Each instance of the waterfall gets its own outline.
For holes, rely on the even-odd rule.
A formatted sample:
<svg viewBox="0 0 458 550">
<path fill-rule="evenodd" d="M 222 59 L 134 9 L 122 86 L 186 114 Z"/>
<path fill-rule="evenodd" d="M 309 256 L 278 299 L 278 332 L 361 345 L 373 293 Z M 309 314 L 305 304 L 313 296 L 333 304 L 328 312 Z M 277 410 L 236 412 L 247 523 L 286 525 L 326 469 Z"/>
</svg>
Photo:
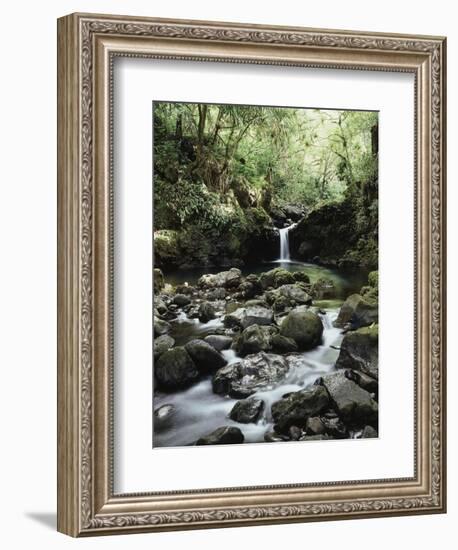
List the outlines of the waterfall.
<svg viewBox="0 0 458 550">
<path fill-rule="evenodd" d="M 294 228 L 297 224 L 295 223 L 287 227 L 280 229 L 279 228 L 280 244 L 280 253 L 279 262 L 290 262 L 289 237 L 289 231 Z"/>
</svg>

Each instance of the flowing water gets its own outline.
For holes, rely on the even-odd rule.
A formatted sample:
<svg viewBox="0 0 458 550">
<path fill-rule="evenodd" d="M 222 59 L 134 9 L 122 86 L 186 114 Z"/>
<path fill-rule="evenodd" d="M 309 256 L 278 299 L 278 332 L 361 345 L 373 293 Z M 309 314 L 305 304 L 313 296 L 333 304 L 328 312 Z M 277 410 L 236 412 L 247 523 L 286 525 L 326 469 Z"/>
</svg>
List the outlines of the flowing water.
<svg viewBox="0 0 458 550">
<path fill-rule="evenodd" d="M 280 229 L 279 228 L 280 250 L 279 262 L 289 262 L 290 260 L 289 236 L 289 233 L 295 226 L 296 228 L 297 222 L 287 227 Z"/>
<path fill-rule="evenodd" d="M 183 446 L 193 444 L 196 440 L 222 426 L 236 426 L 244 433 L 245 443 L 263 442 L 265 432 L 272 429 L 271 405 L 288 392 L 301 390 L 314 383 L 316 379 L 332 370 L 337 359 L 342 338 L 341 330 L 333 327 L 333 322 L 336 318 L 342 301 L 353 292 L 357 292 L 367 282 L 367 272 L 359 270 L 353 271 L 332 270 L 313 264 L 291 261 L 289 246 L 288 233 L 296 224 L 279 230 L 280 242 L 279 259 L 273 262 L 241 267 L 243 275 L 265 272 L 279 265 L 290 272 L 305 271 L 313 283 L 320 278 L 328 278 L 334 282 L 336 299 L 313 303 L 321 307 L 320 314 L 324 328 L 321 345 L 310 351 L 289 355 L 295 357 L 293 364 L 283 381 L 274 388 L 252 395 L 263 400 L 265 405 L 263 413 L 257 423 L 243 424 L 235 422 L 228 418 L 229 413 L 238 400 L 213 394 L 210 375 L 186 390 L 168 394 L 155 392 L 153 406 L 154 410 L 167 405 L 173 405 L 171 417 L 163 426 L 155 426 L 153 446 L 158 447 Z M 195 338 L 203 338 L 223 327 L 224 310 L 217 312 L 217 318 L 207 323 L 202 323 L 195 319 L 188 318 L 185 313 L 181 313 L 172 323 L 171 335 L 175 340 L 175 345 L 183 345 Z M 203 273 L 220 272 L 221 268 L 203 268 L 191 270 L 166 273 L 166 281 L 175 285 L 186 282 L 194 285 Z M 221 352 L 229 364 L 242 360 L 233 349 Z"/>
<path fill-rule="evenodd" d="M 273 426 L 270 410 L 272 403 L 279 400 L 285 393 L 302 389 L 312 384 L 319 377 L 324 375 L 332 369 L 338 355 L 338 350 L 333 348 L 339 346 L 342 339 L 341 331 L 333 327 L 332 321 L 337 317 L 337 310 L 327 310 L 320 316 L 323 322 L 324 328 L 322 344 L 311 351 L 294 354 L 297 359 L 281 384 L 270 390 L 259 392 L 253 395 L 262 399 L 265 404 L 263 414 L 256 424 L 243 424 L 235 422 L 228 418 L 228 414 L 238 400 L 213 394 L 210 376 L 186 390 L 170 394 L 156 393 L 154 400 L 154 409 L 167 405 L 173 405 L 174 413 L 169 426 L 163 430 L 156 430 L 154 436 L 154 447 L 191 445 L 200 437 L 209 433 L 222 426 L 237 426 L 244 433 L 245 443 L 264 442 L 264 432 L 271 430 Z M 181 345 L 192 338 L 204 336 L 223 326 L 221 318 L 204 324 L 194 319 L 187 319 L 183 314 L 174 324 L 172 335 L 179 340 Z M 222 352 L 229 364 L 241 360 L 232 349 Z"/>
</svg>

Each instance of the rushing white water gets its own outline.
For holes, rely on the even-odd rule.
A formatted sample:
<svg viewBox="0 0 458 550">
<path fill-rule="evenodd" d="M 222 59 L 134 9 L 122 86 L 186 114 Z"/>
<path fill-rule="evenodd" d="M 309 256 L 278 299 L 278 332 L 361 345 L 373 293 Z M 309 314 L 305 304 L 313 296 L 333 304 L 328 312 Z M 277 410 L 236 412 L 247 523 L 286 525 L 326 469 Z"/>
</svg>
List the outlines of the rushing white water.
<svg viewBox="0 0 458 550">
<path fill-rule="evenodd" d="M 213 394 L 210 376 L 186 390 L 170 394 L 156 393 L 154 400 L 154 408 L 156 409 L 164 405 L 172 405 L 174 409 L 171 425 L 164 430 L 154 431 L 154 447 L 192 445 L 198 438 L 222 426 L 236 426 L 243 432 L 246 443 L 260 442 L 264 441 L 264 433 L 272 429 L 271 405 L 280 399 L 286 393 L 300 390 L 312 384 L 316 379 L 332 370 L 339 353 L 337 349 L 343 337 L 340 329 L 333 328 L 333 322 L 337 315 L 337 310 L 327 309 L 325 314 L 320 314 L 324 328 L 323 336 L 321 345 L 310 351 L 294 354 L 297 359 L 281 383 L 272 389 L 253 394 L 263 400 L 265 404 L 263 415 L 257 423 L 241 424 L 227 418 L 237 400 Z M 188 338 L 204 335 L 209 328 L 209 323 L 204 324 L 193 321 L 191 326 L 193 335 L 188 334 Z M 232 349 L 222 352 L 229 364 L 241 360 Z M 219 319 L 211 322 L 214 327 L 221 323 Z"/>
<path fill-rule="evenodd" d="M 297 224 L 296 223 L 284 228 L 280 229 L 279 228 L 280 244 L 280 253 L 279 262 L 290 262 L 289 235 L 289 231 L 294 228 Z"/>
</svg>

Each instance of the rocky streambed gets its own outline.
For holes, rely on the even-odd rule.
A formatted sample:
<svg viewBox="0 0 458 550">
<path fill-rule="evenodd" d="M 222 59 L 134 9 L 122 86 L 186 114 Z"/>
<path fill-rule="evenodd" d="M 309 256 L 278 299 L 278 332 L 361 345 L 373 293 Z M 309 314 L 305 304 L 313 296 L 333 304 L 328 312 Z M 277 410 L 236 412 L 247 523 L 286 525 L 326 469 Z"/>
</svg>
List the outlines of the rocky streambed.
<svg viewBox="0 0 458 550">
<path fill-rule="evenodd" d="M 378 436 L 378 287 L 377 272 L 370 273 L 364 286 L 356 288 L 348 278 L 307 264 L 295 264 L 245 274 L 236 268 L 217 273 L 208 273 L 181 283 L 155 269 L 154 332 L 154 387 L 153 410 L 153 447 L 336 439 Z M 360 274 L 354 274 L 354 281 L 361 281 Z"/>
</svg>

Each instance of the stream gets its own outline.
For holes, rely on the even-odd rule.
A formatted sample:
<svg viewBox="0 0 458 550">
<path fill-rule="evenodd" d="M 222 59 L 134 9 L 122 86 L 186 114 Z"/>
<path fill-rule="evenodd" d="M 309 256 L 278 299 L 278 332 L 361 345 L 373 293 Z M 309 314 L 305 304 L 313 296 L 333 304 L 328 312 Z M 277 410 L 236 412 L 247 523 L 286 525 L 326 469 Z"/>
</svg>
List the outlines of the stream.
<svg viewBox="0 0 458 550">
<path fill-rule="evenodd" d="M 167 411 L 166 405 L 173 405 L 173 411 L 165 426 L 155 426 L 153 447 L 185 446 L 194 444 L 196 440 L 222 426 L 237 426 L 243 433 L 246 443 L 264 442 L 264 434 L 272 429 L 271 404 L 278 400 L 286 393 L 303 389 L 312 384 L 318 378 L 332 371 L 339 353 L 338 349 L 343 337 L 341 329 L 334 328 L 333 324 L 343 300 L 354 292 L 358 292 L 366 280 L 367 274 L 359 271 L 345 272 L 329 269 L 316 265 L 291 261 L 283 246 L 281 257 L 278 261 L 241 268 L 244 275 L 268 271 L 274 267 L 282 267 L 289 271 L 305 271 L 309 276 L 312 283 L 323 276 L 334 280 L 337 299 L 314 301 L 314 305 L 319 306 L 324 329 L 321 345 L 312 350 L 293 354 L 297 359 L 279 386 L 252 395 L 262 399 L 265 405 L 262 415 L 256 423 L 242 424 L 228 418 L 228 414 L 238 400 L 215 394 L 212 390 L 211 376 L 204 378 L 186 390 L 169 393 L 155 392 L 153 406 L 156 411 L 161 407 Z M 223 328 L 224 309 L 216 312 L 217 318 L 203 324 L 197 319 L 191 319 L 182 311 L 173 322 L 170 334 L 175 340 L 175 346 L 181 346 L 195 338 L 202 338 Z M 165 274 L 166 281 L 174 285 L 185 283 L 194 285 L 202 274 L 221 271 L 221 267 L 214 270 L 204 268 Z M 233 349 L 229 349 L 221 352 L 229 364 L 242 360 Z"/>
</svg>

